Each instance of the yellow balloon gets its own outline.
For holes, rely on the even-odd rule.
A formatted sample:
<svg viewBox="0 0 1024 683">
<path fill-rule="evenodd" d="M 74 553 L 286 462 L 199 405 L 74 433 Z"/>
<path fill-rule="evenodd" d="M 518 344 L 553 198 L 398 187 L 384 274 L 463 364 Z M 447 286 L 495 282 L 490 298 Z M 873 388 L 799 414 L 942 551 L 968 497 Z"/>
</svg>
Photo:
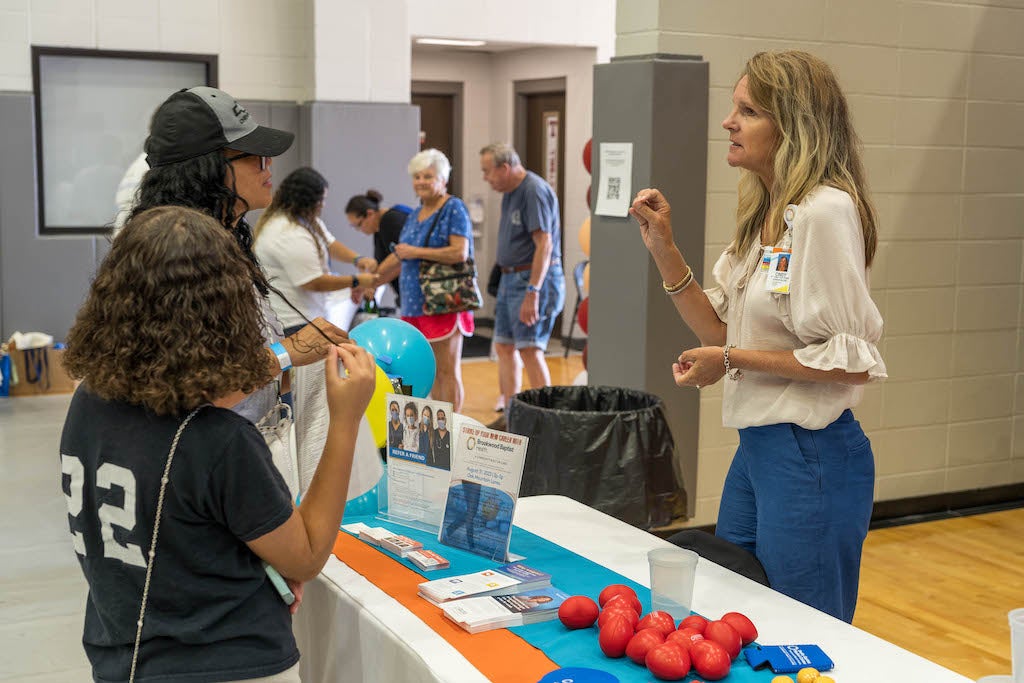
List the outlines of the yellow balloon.
<svg viewBox="0 0 1024 683">
<path fill-rule="evenodd" d="M 383 370 L 377 365 L 374 392 L 370 400 L 365 414 L 370 426 L 374 442 L 378 448 L 383 447 L 387 439 L 387 394 L 394 393 L 393 385 Z"/>
<path fill-rule="evenodd" d="M 590 257 L 591 233 L 591 219 L 589 215 L 580 226 L 578 237 L 581 248 L 584 254 Z"/>
<path fill-rule="evenodd" d="M 590 263 L 588 262 L 584 268 L 583 276 L 584 288 L 585 292 L 589 293 L 590 273 Z"/>
</svg>

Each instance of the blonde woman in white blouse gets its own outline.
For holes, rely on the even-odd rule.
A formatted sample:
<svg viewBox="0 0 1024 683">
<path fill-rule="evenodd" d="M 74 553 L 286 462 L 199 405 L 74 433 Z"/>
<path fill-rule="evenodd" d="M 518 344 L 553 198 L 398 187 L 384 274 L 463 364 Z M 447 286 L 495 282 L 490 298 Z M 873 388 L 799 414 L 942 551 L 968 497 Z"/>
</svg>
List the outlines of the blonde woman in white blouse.
<svg viewBox="0 0 1024 683">
<path fill-rule="evenodd" d="M 677 385 L 701 388 L 724 378 L 723 424 L 739 429 L 740 443 L 724 485 L 716 534 L 756 554 L 775 589 L 850 623 L 856 603 L 861 552 L 873 504 L 874 462 L 870 444 L 852 413 L 866 382 L 887 377 L 885 366 L 876 346 L 882 332 L 882 317 L 869 295 L 868 273 L 877 245 L 875 212 L 867 195 L 864 173 L 845 98 L 829 66 L 808 53 L 792 51 L 756 54 L 748 62 L 733 92 L 733 108 L 722 124 L 731 139 L 726 162 L 741 169 L 736 237 L 713 268 L 714 285 L 702 291 L 672 238 L 670 203 L 655 189 L 640 190 L 631 209 L 676 308 L 703 346 L 683 351 L 671 368 Z"/>
</svg>

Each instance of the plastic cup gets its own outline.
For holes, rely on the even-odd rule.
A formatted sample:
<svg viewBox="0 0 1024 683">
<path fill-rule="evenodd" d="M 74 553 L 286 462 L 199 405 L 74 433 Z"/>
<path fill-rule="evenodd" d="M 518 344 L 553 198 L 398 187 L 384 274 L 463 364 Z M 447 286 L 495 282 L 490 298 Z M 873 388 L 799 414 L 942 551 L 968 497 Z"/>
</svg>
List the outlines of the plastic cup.
<svg viewBox="0 0 1024 683">
<path fill-rule="evenodd" d="M 1013 683 L 1024 683 L 1024 608 L 1017 608 L 1008 613 L 1011 641 L 1011 660 L 1013 679 Z"/>
<path fill-rule="evenodd" d="M 658 548 L 647 552 L 650 569 L 650 583 L 652 598 L 652 611 L 665 611 L 678 621 L 690 615 L 695 577 L 699 555 L 692 551 L 680 548 Z"/>
</svg>

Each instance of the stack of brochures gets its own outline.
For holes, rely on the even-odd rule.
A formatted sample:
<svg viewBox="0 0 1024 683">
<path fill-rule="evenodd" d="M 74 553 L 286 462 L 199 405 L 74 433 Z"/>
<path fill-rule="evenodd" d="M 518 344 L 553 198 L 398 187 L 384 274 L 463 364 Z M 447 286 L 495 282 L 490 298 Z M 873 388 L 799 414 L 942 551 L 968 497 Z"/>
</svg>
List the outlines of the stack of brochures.
<svg viewBox="0 0 1024 683">
<path fill-rule="evenodd" d="M 405 558 L 410 552 L 423 549 L 423 544 L 405 536 L 399 535 L 390 535 L 380 539 L 380 547 L 401 557 Z"/>
<path fill-rule="evenodd" d="M 457 600 L 441 605 L 444 616 L 472 634 L 488 630 L 531 624 L 552 619 L 556 616 L 561 603 L 570 596 L 552 585 L 538 590 L 518 592 L 506 595 L 470 598 Z"/>
<path fill-rule="evenodd" d="M 435 605 L 470 597 L 496 596 L 523 592 L 550 586 L 551 576 L 520 563 L 511 563 L 489 570 L 429 581 L 419 584 L 419 595 Z"/>
<path fill-rule="evenodd" d="M 451 564 L 446 558 L 433 551 L 425 549 L 414 550 L 408 553 L 405 558 L 411 561 L 425 571 L 448 568 Z"/>
</svg>

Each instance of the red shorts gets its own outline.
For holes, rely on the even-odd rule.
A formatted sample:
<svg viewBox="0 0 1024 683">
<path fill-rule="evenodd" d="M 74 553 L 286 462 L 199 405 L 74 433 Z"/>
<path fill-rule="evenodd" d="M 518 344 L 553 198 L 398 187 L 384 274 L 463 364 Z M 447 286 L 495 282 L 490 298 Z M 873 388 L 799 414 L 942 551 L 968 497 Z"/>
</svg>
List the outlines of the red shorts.
<svg viewBox="0 0 1024 683">
<path fill-rule="evenodd" d="M 457 329 L 466 337 L 472 336 L 476 327 L 472 311 L 464 311 L 457 313 L 450 313 L 434 315 L 410 316 L 402 316 L 402 320 L 411 324 L 424 334 L 428 341 L 432 343 L 446 339 L 452 336 Z"/>
</svg>

